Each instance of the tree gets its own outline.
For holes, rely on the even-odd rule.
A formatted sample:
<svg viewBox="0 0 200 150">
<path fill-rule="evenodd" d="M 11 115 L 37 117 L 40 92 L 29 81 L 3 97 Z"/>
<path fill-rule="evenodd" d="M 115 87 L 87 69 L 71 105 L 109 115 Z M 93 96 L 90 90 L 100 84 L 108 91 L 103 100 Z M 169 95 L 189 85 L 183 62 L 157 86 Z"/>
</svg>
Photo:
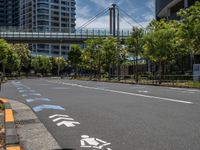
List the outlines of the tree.
<svg viewBox="0 0 200 150">
<path fill-rule="evenodd" d="M 83 50 L 81 58 L 82 60 L 82 67 L 87 70 L 89 70 L 92 74 L 92 72 L 97 73 L 99 74 L 97 75 L 100 75 L 102 63 L 102 54 L 101 49 L 102 39 L 90 39 L 85 42 L 86 46 L 87 47 Z"/>
<path fill-rule="evenodd" d="M 68 59 L 69 63 L 75 70 L 75 74 L 77 74 L 77 70 L 79 65 L 80 65 L 81 61 L 81 52 L 82 54 L 80 47 L 81 46 L 75 45 L 74 44 L 71 48 L 71 50 L 68 54 Z"/>
<path fill-rule="evenodd" d="M 2 71 L 5 76 L 5 67 L 7 60 L 8 52 L 10 48 L 10 46 L 5 40 L 1 39 L 0 40 L 0 63 L 2 66 Z"/>
<path fill-rule="evenodd" d="M 52 66 L 52 73 L 55 74 L 57 73 L 58 77 L 60 75 L 60 71 L 61 72 L 64 70 L 66 63 L 65 59 L 62 57 L 53 57 L 51 58 Z"/>
<path fill-rule="evenodd" d="M 126 43 L 128 46 L 128 50 L 129 54 L 130 54 L 134 57 L 136 61 L 135 60 L 136 64 L 136 83 L 138 83 L 138 58 L 139 54 L 141 57 L 142 52 L 142 48 L 144 44 L 143 35 L 144 37 L 144 30 L 142 28 L 134 27 L 133 27 L 132 32 L 129 38 L 127 39 Z"/>
<path fill-rule="evenodd" d="M 42 73 L 42 75 L 43 75 L 50 72 L 52 68 L 52 64 L 50 58 L 46 56 L 39 56 L 32 59 L 31 65 L 34 69 L 37 73 L 38 72 Z"/>
<path fill-rule="evenodd" d="M 176 29 L 170 22 L 166 22 L 163 20 L 159 21 L 154 21 L 152 22 L 150 28 L 149 26 L 149 30 L 144 37 L 145 42 L 143 56 L 148 59 L 158 64 L 159 66 L 159 70 L 160 78 L 161 78 L 163 67 L 162 67 L 164 64 L 172 62 L 177 54 L 178 53 L 175 45 L 175 40 L 174 38 L 176 34 Z"/>
<path fill-rule="evenodd" d="M 103 63 L 102 62 L 103 66 L 102 66 L 105 71 L 108 72 L 109 72 L 109 79 L 111 75 L 111 67 L 116 65 L 117 64 L 119 60 L 118 59 L 118 55 L 120 52 L 121 51 L 117 51 L 117 39 L 113 37 L 109 37 L 105 39 L 102 42 L 102 48 L 101 46 L 102 51 Z"/>
<path fill-rule="evenodd" d="M 20 58 L 21 62 L 20 60 L 21 64 L 20 64 L 22 69 L 26 71 L 29 71 L 30 66 L 31 62 L 31 50 L 30 52 L 29 48 L 27 44 L 16 44 L 12 45 L 12 47 L 16 52 Z"/>
<path fill-rule="evenodd" d="M 7 70 L 11 73 L 14 71 L 19 71 L 20 69 L 20 62 L 21 62 L 20 58 L 16 52 L 14 48 L 13 50 L 11 46 L 10 49 L 9 48 L 6 62 L 6 67 L 5 65 L 6 69 Z"/>
<path fill-rule="evenodd" d="M 194 5 L 186 9 L 182 9 L 178 14 L 179 17 L 180 15 L 180 28 L 179 37 L 181 40 L 181 44 L 185 46 L 185 48 L 188 52 L 189 53 L 193 55 L 198 54 L 200 54 L 200 33 L 199 35 L 200 29 L 200 2 L 197 1 Z"/>
</svg>

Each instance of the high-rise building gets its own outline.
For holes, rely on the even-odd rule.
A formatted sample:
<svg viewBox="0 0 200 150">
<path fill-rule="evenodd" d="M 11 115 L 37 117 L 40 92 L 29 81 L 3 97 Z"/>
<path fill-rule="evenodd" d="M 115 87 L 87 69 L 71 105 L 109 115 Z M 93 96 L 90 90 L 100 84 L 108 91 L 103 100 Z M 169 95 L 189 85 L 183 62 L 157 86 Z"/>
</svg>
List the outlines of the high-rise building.
<svg viewBox="0 0 200 150">
<path fill-rule="evenodd" d="M 18 26 L 19 24 L 19 0 L 0 0 L 0 26 Z"/>
<path fill-rule="evenodd" d="M 76 15 L 75 11 L 76 7 L 75 8 L 76 3 L 75 0 L 0 0 L 0 26 L 14 26 L 18 27 L 22 30 L 30 31 L 47 32 L 60 32 L 71 33 L 75 32 L 75 15 Z M 61 45 L 59 43 L 55 44 L 45 44 L 32 44 L 32 53 L 38 55 L 42 54 L 52 56 L 57 56 L 59 55 L 66 56 L 67 52 L 69 49 L 69 45 L 65 44 Z"/>
<path fill-rule="evenodd" d="M 20 0 L 20 27 L 26 29 L 26 30 L 44 32 L 64 32 L 71 33 L 75 31 L 75 14 L 76 16 L 75 9 L 75 4 L 76 4 L 75 0 Z M 52 56 L 61 56 L 59 55 L 65 56 L 69 50 L 69 45 L 65 44 L 61 45 L 62 44 L 33 44 L 32 46 L 32 50 L 33 54 L 37 55 L 38 54 L 42 54 Z"/>
<path fill-rule="evenodd" d="M 178 11 L 182 8 L 186 8 L 192 5 L 197 1 L 200 1 L 200 0 L 156 0 L 156 15 L 157 19 L 164 18 L 169 19 L 167 20 L 178 19 L 177 14 Z"/>
</svg>

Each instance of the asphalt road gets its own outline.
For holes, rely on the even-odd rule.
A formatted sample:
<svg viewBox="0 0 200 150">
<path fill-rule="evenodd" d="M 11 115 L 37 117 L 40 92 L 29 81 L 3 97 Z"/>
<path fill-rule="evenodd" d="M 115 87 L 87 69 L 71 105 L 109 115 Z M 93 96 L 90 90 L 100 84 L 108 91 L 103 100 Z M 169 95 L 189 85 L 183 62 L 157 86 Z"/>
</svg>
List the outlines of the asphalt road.
<svg viewBox="0 0 200 150">
<path fill-rule="evenodd" d="M 192 89 L 184 89 L 165 87 L 161 87 L 133 85 L 109 83 L 86 81 L 80 81 L 52 78 L 44 78 L 42 79 L 28 79 L 17 81 L 10 81 L 3 86 L 2 90 L 1 97 L 5 97 L 22 102 L 30 106 L 48 130 L 54 137 L 62 148 L 68 150 L 156 150 L 200 150 L 200 90 Z"/>
</svg>

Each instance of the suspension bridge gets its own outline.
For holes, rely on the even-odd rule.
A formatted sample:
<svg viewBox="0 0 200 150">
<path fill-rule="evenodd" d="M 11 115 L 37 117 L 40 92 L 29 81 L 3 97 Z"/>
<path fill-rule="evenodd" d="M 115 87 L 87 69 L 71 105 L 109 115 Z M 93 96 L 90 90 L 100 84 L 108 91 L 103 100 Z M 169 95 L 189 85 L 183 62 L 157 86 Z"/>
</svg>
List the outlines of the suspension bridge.
<svg viewBox="0 0 200 150">
<path fill-rule="evenodd" d="M 54 43 L 65 44 L 63 43 L 70 44 L 80 44 L 89 39 L 104 38 L 109 37 L 111 36 L 119 38 L 117 39 L 123 41 L 129 37 L 131 32 L 128 30 L 123 30 L 120 26 L 120 21 L 122 20 L 124 21 L 132 27 L 134 25 L 125 18 L 128 18 L 132 20 L 136 23 L 142 28 L 144 27 L 135 20 L 116 4 L 112 4 L 112 6 L 105 9 L 101 11 L 96 15 L 89 20 L 78 28 L 77 28 L 75 32 L 71 33 L 61 32 L 43 32 L 33 29 L 29 29 L 27 30 L 23 28 L 12 28 L 6 27 L 0 28 L 0 38 L 2 38 L 12 43 Z M 97 19 L 109 13 L 109 30 L 103 29 L 87 29 L 87 26 L 94 22 Z"/>
</svg>

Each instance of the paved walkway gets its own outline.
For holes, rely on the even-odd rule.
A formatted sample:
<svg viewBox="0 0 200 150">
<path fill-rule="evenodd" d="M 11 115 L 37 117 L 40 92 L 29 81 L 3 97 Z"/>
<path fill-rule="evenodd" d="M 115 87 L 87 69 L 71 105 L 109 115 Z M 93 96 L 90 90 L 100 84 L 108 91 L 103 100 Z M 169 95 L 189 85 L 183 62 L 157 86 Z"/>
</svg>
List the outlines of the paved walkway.
<svg viewBox="0 0 200 150">
<path fill-rule="evenodd" d="M 10 103 L 13 109 L 16 122 L 17 130 L 20 140 L 20 144 L 23 150 L 43 150 L 56 149 L 60 149 L 60 147 L 57 143 L 56 141 L 47 130 L 44 126 L 39 120 L 29 107 L 22 103 L 12 100 L 10 100 Z"/>
</svg>

